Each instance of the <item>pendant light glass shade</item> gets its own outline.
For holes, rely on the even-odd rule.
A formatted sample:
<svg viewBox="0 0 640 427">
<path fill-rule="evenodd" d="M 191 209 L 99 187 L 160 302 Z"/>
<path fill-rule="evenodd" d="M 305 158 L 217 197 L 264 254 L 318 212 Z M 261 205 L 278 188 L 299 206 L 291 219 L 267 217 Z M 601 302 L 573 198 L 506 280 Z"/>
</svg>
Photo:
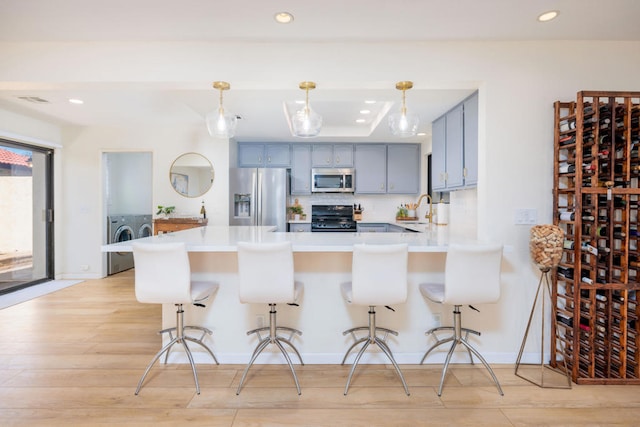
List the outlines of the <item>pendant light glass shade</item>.
<svg viewBox="0 0 640 427">
<path fill-rule="evenodd" d="M 402 90 L 402 106 L 399 112 L 389 115 L 389 127 L 392 134 L 396 136 L 403 137 L 415 136 L 417 132 L 419 124 L 419 118 L 416 114 L 407 113 L 405 95 L 405 91 L 413 87 L 413 83 L 410 81 L 403 81 L 396 84 L 396 89 Z"/>
<path fill-rule="evenodd" d="M 218 109 L 207 114 L 206 121 L 208 131 L 211 136 L 222 138 L 232 138 L 235 134 L 237 123 L 237 115 L 226 113 L 223 106 L 223 90 L 230 90 L 230 84 L 226 82 L 217 81 L 213 83 L 213 88 L 220 91 L 219 103 L 219 107 Z"/>
<path fill-rule="evenodd" d="M 298 88 L 305 90 L 306 92 L 305 106 L 290 116 L 291 124 L 294 136 L 306 138 L 317 136 L 320 132 L 322 125 L 322 117 L 310 108 L 309 103 L 309 90 L 315 89 L 316 85 L 314 82 L 301 82 Z"/>
</svg>

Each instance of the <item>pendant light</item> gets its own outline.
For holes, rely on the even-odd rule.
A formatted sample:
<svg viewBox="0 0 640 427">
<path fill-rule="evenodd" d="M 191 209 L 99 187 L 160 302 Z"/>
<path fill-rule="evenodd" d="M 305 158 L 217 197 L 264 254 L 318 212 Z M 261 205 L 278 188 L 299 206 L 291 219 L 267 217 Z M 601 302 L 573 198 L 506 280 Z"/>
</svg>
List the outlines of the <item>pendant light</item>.
<svg viewBox="0 0 640 427">
<path fill-rule="evenodd" d="M 419 119 L 417 115 L 407 113 L 405 95 L 405 91 L 411 89 L 413 86 L 413 82 L 409 81 L 401 81 L 396 84 L 396 89 L 402 90 L 402 106 L 400 111 L 389 116 L 389 126 L 392 134 L 396 136 L 403 137 L 415 136 L 416 135 L 419 123 Z"/>
<path fill-rule="evenodd" d="M 210 112 L 206 117 L 206 122 L 208 131 L 211 136 L 222 138 L 232 138 L 235 134 L 237 122 L 237 116 L 234 114 L 225 113 L 223 105 L 223 91 L 230 89 L 230 85 L 228 82 L 220 81 L 215 81 L 213 84 L 213 88 L 220 91 L 219 100 L 219 108 L 215 111 Z"/>
<path fill-rule="evenodd" d="M 306 91 L 305 106 L 290 116 L 293 133 L 296 136 L 304 138 L 314 137 L 319 134 L 322 126 L 322 117 L 310 108 L 309 103 L 309 90 L 312 90 L 316 88 L 316 84 L 313 82 L 306 81 L 299 84 L 299 88 Z"/>
</svg>

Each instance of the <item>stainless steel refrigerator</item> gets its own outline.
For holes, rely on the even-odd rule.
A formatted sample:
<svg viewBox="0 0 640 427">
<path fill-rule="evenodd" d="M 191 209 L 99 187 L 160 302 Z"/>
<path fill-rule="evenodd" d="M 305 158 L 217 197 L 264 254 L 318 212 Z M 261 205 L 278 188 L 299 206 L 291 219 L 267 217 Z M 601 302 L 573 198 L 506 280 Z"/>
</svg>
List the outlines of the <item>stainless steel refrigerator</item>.
<svg viewBox="0 0 640 427">
<path fill-rule="evenodd" d="M 289 175 L 287 169 L 264 168 L 231 168 L 229 180 L 230 190 L 230 199 L 229 225 L 245 225 L 262 226 L 273 225 L 278 227 L 276 231 L 287 232 L 287 201 L 289 193 Z"/>
</svg>

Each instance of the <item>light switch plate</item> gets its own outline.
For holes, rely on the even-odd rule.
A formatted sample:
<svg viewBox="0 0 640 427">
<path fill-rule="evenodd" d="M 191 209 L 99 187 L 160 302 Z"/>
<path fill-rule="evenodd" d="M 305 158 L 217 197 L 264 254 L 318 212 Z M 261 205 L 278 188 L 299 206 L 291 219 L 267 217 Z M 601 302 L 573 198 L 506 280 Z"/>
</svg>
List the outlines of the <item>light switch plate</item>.
<svg viewBox="0 0 640 427">
<path fill-rule="evenodd" d="M 514 224 L 519 225 L 535 225 L 537 222 L 537 209 L 516 209 L 514 215 Z"/>
</svg>

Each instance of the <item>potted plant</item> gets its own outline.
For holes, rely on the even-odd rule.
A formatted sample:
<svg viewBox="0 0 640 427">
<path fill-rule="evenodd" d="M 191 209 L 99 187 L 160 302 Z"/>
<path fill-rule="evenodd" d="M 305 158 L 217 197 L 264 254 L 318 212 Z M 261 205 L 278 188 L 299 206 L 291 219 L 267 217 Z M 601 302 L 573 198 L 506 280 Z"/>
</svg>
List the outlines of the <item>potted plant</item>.
<svg viewBox="0 0 640 427">
<path fill-rule="evenodd" d="M 294 220 L 300 220 L 300 217 L 303 213 L 303 209 L 301 205 L 294 205 L 288 207 L 288 212 L 289 212 L 292 217 L 293 215 Z"/>
<path fill-rule="evenodd" d="M 175 210 L 175 206 L 166 206 L 158 205 L 158 209 L 156 213 L 156 215 L 163 215 L 166 217 L 170 216 L 174 211 Z"/>
</svg>

